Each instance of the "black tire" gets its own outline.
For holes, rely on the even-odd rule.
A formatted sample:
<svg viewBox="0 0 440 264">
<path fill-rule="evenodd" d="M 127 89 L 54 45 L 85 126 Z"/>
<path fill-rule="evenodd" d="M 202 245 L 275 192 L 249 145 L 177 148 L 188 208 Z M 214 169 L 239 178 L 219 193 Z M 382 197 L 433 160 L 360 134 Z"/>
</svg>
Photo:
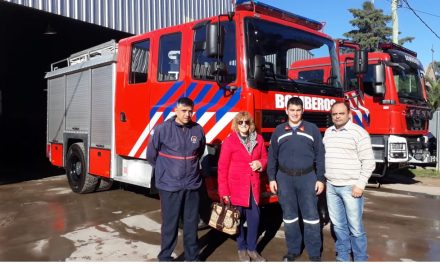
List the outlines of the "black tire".
<svg viewBox="0 0 440 264">
<path fill-rule="evenodd" d="M 95 190 L 98 191 L 105 191 L 111 189 L 111 188 L 113 184 L 113 180 L 111 179 L 110 179 L 101 178 L 99 182 L 99 185 L 97 189 Z"/>
<path fill-rule="evenodd" d="M 91 192 L 95 191 L 98 183 L 99 178 L 93 176 L 87 173 L 87 165 L 84 154 L 85 152 L 84 143 L 75 143 L 70 146 L 66 158 L 66 163 L 65 167 L 68 180 L 70 186 L 73 192 L 82 194 Z"/>
</svg>

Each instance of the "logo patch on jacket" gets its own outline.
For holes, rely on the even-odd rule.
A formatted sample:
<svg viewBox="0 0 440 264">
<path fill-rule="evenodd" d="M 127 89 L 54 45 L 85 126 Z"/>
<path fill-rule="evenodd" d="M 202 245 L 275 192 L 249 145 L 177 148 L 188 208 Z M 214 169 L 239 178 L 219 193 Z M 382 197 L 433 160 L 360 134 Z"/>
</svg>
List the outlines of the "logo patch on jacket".
<svg viewBox="0 0 440 264">
<path fill-rule="evenodd" d="M 191 136 L 191 141 L 193 144 L 197 143 L 197 136 Z"/>
<path fill-rule="evenodd" d="M 284 128 L 285 131 L 289 131 L 293 129 L 288 125 L 286 124 Z"/>
<path fill-rule="evenodd" d="M 304 132 L 305 129 L 304 126 L 300 126 L 302 127 L 299 127 L 299 130 L 303 132 Z"/>
</svg>

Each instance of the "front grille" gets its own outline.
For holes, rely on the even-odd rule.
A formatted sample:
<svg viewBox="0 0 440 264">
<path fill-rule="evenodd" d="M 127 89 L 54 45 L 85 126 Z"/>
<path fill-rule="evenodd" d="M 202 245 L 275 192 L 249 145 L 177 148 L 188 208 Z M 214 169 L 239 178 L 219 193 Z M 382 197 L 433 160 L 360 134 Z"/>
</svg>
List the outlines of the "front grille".
<svg viewBox="0 0 440 264">
<path fill-rule="evenodd" d="M 269 142 L 271 138 L 272 132 L 264 132 L 263 131 L 262 136 L 265 142 Z"/>
<path fill-rule="evenodd" d="M 429 119 L 431 115 L 429 109 L 418 108 L 414 107 L 408 107 L 405 119 L 406 119 L 407 127 L 408 130 L 416 131 L 419 130 L 424 130 L 428 128 Z"/>
<path fill-rule="evenodd" d="M 331 118 L 331 114 L 329 113 L 325 113 L 319 112 L 321 113 L 309 112 L 305 112 L 303 115 L 303 119 L 310 122 L 314 123 L 320 128 L 327 128 L 333 125 Z"/>
<path fill-rule="evenodd" d="M 278 125 L 283 123 L 287 121 L 287 116 L 284 110 L 262 110 L 262 128 L 274 128 Z M 303 115 L 303 119 L 309 122 L 316 124 L 320 128 L 327 128 L 333 125 L 330 113 L 316 112 L 305 112 Z M 270 141 L 271 136 L 273 132 L 263 132 L 262 135 L 266 142 Z"/>
<path fill-rule="evenodd" d="M 274 128 L 278 125 L 287 121 L 287 116 L 284 110 L 262 110 L 262 128 Z M 303 119 L 309 122 L 315 123 L 319 128 L 327 128 L 332 125 L 331 116 L 329 113 L 317 112 L 305 112 L 303 115 Z"/>
<path fill-rule="evenodd" d="M 422 119 L 411 117 L 406 117 L 407 127 L 408 130 L 413 130 L 411 131 L 418 130 L 425 130 L 428 122 L 427 121 L 426 119 Z"/>
<path fill-rule="evenodd" d="M 284 110 L 263 110 L 262 113 L 262 127 L 265 128 L 274 128 L 278 125 L 287 121 L 287 117 Z"/>
</svg>

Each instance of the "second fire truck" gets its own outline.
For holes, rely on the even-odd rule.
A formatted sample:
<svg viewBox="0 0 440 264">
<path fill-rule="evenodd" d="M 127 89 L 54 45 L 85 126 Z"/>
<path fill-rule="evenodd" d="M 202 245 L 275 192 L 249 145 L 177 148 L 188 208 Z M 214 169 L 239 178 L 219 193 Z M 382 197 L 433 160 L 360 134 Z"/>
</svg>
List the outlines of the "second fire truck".
<svg viewBox="0 0 440 264">
<path fill-rule="evenodd" d="M 428 132 L 428 127 L 431 116 L 431 110 L 427 102 L 423 67 L 418 59 L 416 53 L 401 46 L 390 43 L 379 44 L 379 51 L 364 53 L 363 59 L 368 62 L 361 76 L 354 71 L 355 66 L 353 53 L 342 53 L 339 57 L 345 97 L 349 101 L 353 121 L 363 127 L 370 133 L 376 161 L 376 170 L 374 176 L 385 176 L 390 168 L 397 168 L 410 164 L 424 166 L 435 163 L 435 156 L 429 145 Z M 336 77 L 332 73 L 334 69 L 328 58 L 317 58 L 295 62 L 291 65 L 290 74 L 292 78 L 306 78 L 317 83 L 326 83 Z M 360 51 L 360 45 L 343 40 L 337 40 L 338 48 L 348 48 Z"/>
</svg>

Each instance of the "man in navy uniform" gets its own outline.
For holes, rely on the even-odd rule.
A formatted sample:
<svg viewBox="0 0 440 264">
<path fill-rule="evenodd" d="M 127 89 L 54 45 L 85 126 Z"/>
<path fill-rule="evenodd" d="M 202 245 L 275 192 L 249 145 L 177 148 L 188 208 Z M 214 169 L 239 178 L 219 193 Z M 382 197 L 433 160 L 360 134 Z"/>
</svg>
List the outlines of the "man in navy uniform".
<svg viewBox="0 0 440 264">
<path fill-rule="evenodd" d="M 294 261 L 301 254 L 302 236 L 299 223 L 299 209 L 301 213 L 304 225 L 304 243 L 311 261 L 321 261 L 321 239 L 320 220 L 317 207 L 318 195 L 324 191 L 324 150 L 321 133 L 315 124 L 302 120 L 303 110 L 303 101 L 298 97 L 292 97 L 287 101 L 286 111 L 288 122 L 278 125 L 271 137 L 267 170 L 271 192 L 278 194 L 279 202 L 282 208 L 286 242 L 289 252 L 283 257 L 283 261 Z"/>
<path fill-rule="evenodd" d="M 155 128 L 147 149 L 147 159 L 155 167 L 155 184 L 160 196 L 162 220 L 161 235 L 161 250 L 158 256 L 158 261 L 173 261 L 172 254 L 177 242 L 179 220 L 183 214 L 184 252 L 185 261 L 199 261 L 199 250 L 197 232 L 199 220 L 199 197 L 202 180 L 200 173 L 200 160 L 205 150 L 205 135 L 202 127 L 192 120 L 194 104 L 190 98 L 182 97 L 177 102 L 175 109 L 175 116 L 169 119 Z"/>
</svg>

